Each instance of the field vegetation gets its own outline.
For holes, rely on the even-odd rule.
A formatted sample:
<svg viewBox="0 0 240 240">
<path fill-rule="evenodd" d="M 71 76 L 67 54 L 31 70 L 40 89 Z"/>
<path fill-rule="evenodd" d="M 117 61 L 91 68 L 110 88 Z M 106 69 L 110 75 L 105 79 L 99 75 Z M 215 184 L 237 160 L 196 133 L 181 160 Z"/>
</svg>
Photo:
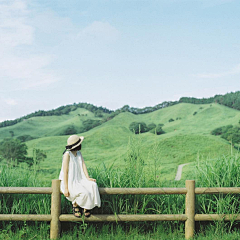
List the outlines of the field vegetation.
<svg viewBox="0 0 240 240">
<path fill-rule="evenodd" d="M 159 177 L 164 180 L 173 180 L 179 164 L 195 162 L 198 154 L 204 158 L 214 159 L 223 154 L 228 155 L 231 151 L 231 141 L 222 138 L 211 134 L 214 129 L 227 125 L 239 126 L 240 112 L 236 110 L 217 104 L 201 104 L 197 105 L 193 104 L 182 103 L 169 107 L 165 108 L 149 113 L 136 115 L 129 112 L 122 112 L 110 120 L 85 132 L 78 131 L 77 134 L 85 136 L 82 151 L 83 155 L 88 167 L 94 167 L 103 163 L 107 166 L 114 164 L 115 167 L 124 167 L 127 154 L 127 149 L 132 137 L 135 137 L 144 143 L 141 149 L 141 153 L 145 166 L 152 166 L 156 160 L 159 167 Z M 95 117 L 94 114 L 84 109 L 77 109 L 66 115 L 56 116 L 34 117 L 12 126 L 0 128 L 0 135 L 2 139 L 9 138 L 18 138 L 25 135 L 30 135 L 35 138 L 31 140 L 24 139 L 28 149 L 28 157 L 33 157 L 34 153 L 34 149 L 40 149 L 46 154 L 47 158 L 39 163 L 39 170 L 41 175 L 50 179 L 56 178 L 60 170 L 62 156 L 68 135 L 61 135 L 62 131 L 72 124 L 75 128 L 80 130 L 84 121 L 93 122 L 101 119 Z M 135 135 L 129 128 L 132 122 L 139 123 L 144 122 L 147 127 L 154 124 L 163 130 L 164 134 L 156 135 L 157 128 L 150 130 L 156 133 L 148 132 Z M 232 152 L 237 152 L 237 143 Z M 152 149 L 156 149 L 154 158 Z M 171 117 L 174 121 L 168 122 Z M 193 115 L 197 110 L 198 114 Z"/>
<path fill-rule="evenodd" d="M 184 239 L 184 222 L 152 222 L 134 223 L 124 222 L 108 223 L 62 223 L 62 230 L 61 239 L 176 239 Z M 140 150 L 142 143 L 135 139 L 128 147 L 128 149 L 125 168 L 119 169 L 112 166 L 107 167 L 103 164 L 98 167 L 89 169 L 90 175 L 97 179 L 99 187 L 184 187 L 184 181 L 175 182 L 163 181 L 157 177 L 158 171 L 157 165 L 153 165 L 148 171 L 143 171 L 146 167 L 140 154 Z M 179 214 L 184 213 L 185 209 L 184 205 L 185 195 L 102 195 L 102 207 L 99 209 L 94 209 L 92 213 L 119 214 Z M 228 187 L 232 187 L 239 186 L 239 180 L 240 158 L 238 155 L 220 156 L 217 161 L 205 160 L 197 160 L 196 166 L 192 167 L 192 174 L 187 177 L 194 177 L 197 187 L 211 187 L 215 186 Z M 51 199 L 50 195 L 1 194 L 0 202 L 0 212 L 4 214 L 50 214 L 50 205 Z M 0 222 L 0 239 L 49 239 L 49 223 L 17 222 Z M 228 195 L 216 194 L 214 195 L 197 195 L 196 200 L 196 213 L 211 213 L 226 214 L 239 213 L 240 198 L 236 195 Z M 38 178 L 36 169 L 32 172 L 22 168 L 18 168 L 18 173 L 16 176 L 16 169 L 12 167 L 1 167 L 0 186 L 20 186 L 37 187 L 50 186 L 51 182 L 43 178 Z M 196 235 L 195 239 L 237 239 L 240 235 L 238 224 L 233 221 L 229 223 L 221 221 L 217 222 L 207 223 L 201 222 L 196 224 Z M 71 213 L 71 204 L 62 195 L 62 213 Z"/>
<path fill-rule="evenodd" d="M 90 173 L 97 180 L 100 187 L 183 187 L 186 179 L 195 179 L 197 186 L 207 187 L 222 186 L 230 187 L 239 186 L 239 173 L 240 169 L 238 151 L 239 141 L 235 141 L 235 134 L 239 135 L 239 128 L 240 112 L 228 100 L 238 98 L 239 91 L 225 96 L 216 96 L 212 99 L 205 99 L 183 98 L 177 103 L 164 103 L 152 108 L 137 109 L 126 106 L 116 111 L 112 111 L 102 108 L 96 108 L 89 105 L 85 108 L 81 105 L 73 105 L 61 108 L 61 115 L 56 111 L 51 113 L 39 112 L 24 118 L 15 123 L 0 127 L 0 186 L 51 186 L 51 179 L 58 178 L 61 166 L 62 156 L 68 135 L 79 134 L 85 137 L 82 149 L 82 153 Z M 184 239 L 184 224 L 177 222 L 161 223 L 133 223 L 89 224 L 69 223 L 63 224 L 63 233 L 61 239 L 167 239 Z M 102 209 L 94 209 L 95 213 L 126 214 L 161 213 L 159 214 L 184 213 L 184 196 L 177 195 L 165 196 L 102 196 Z M 50 214 L 50 196 L 18 195 L 3 194 L 0 199 L 0 213 L 23 213 Z M 0 239 L 47 239 L 49 235 L 49 223 L 35 223 L 1 222 Z M 196 213 L 238 213 L 239 204 L 238 195 L 202 195 L 197 197 L 196 206 Z M 239 239 L 240 235 L 237 223 L 214 222 L 216 223 L 197 223 L 197 239 Z M 22 157 L 11 157 L 4 155 L 7 142 L 15 142 L 22 146 Z M 181 181 L 174 181 L 178 165 L 185 163 L 190 163 L 184 167 Z M 63 197 L 62 202 L 62 213 L 69 213 L 71 206 Z"/>
</svg>

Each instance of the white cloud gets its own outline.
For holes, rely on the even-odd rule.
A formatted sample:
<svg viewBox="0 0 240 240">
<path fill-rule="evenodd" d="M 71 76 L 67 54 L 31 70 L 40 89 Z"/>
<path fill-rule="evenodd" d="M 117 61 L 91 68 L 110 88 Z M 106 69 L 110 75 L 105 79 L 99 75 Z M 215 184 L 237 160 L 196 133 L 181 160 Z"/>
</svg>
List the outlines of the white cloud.
<svg viewBox="0 0 240 240">
<path fill-rule="evenodd" d="M 5 77 L 9 79 L 13 82 L 18 83 L 17 88 L 27 89 L 38 86 L 49 84 L 57 81 L 57 78 L 48 70 L 47 72 L 45 69 L 52 61 L 52 57 L 48 55 L 36 56 L 30 56 L 26 58 L 24 57 L 20 57 L 10 54 L 0 59 L 0 76 Z"/>
<path fill-rule="evenodd" d="M 234 75 L 240 74 L 240 64 L 238 64 L 238 65 L 228 71 L 217 73 L 209 73 L 197 74 L 193 75 L 193 76 L 201 78 L 210 79 L 217 78 L 226 77 Z"/>
<path fill-rule="evenodd" d="M 10 82 L 19 89 L 25 89 L 42 86 L 46 86 L 59 80 L 54 73 L 48 70 L 49 65 L 51 64 L 54 58 L 49 53 L 41 53 L 36 45 L 35 36 L 35 26 L 31 24 L 30 12 L 28 8 L 26 0 L 11 0 L 9 1 L 1 1 L 0 4 L 0 75 L 1 91 L 5 91 L 4 86 L 10 86 Z"/>
<path fill-rule="evenodd" d="M 0 3 L 0 49 L 3 50 L 3 49 L 15 47 L 22 44 L 32 44 L 34 31 L 33 27 L 27 24 L 27 18 L 26 18 L 28 13 L 26 4 L 24 1 L 18 0 L 16 1 L 7 1 L 3 4 Z"/>
</svg>

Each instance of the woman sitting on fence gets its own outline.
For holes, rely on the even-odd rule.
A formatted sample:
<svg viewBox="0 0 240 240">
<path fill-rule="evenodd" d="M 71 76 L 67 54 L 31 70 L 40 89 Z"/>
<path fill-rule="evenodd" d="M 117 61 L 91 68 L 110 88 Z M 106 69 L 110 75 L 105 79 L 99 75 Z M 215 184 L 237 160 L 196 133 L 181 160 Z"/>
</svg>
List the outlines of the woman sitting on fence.
<svg viewBox="0 0 240 240">
<path fill-rule="evenodd" d="M 83 213 L 85 217 L 89 217 L 91 214 L 90 210 L 96 206 L 101 207 L 101 202 L 97 184 L 95 179 L 89 177 L 89 176 L 84 160 L 80 151 L 81 149 L 81 145 L 85 137 L 80 137 L 76 135 L 73 135 L 68 138 L 65 152 L 63 153 L 62 166 L 59 178 L 61 181 L 60 187 L 61 191 L 68 200 L 72 202 L 73 213 L 75 217 L 81 217 Z"/>
</svg>

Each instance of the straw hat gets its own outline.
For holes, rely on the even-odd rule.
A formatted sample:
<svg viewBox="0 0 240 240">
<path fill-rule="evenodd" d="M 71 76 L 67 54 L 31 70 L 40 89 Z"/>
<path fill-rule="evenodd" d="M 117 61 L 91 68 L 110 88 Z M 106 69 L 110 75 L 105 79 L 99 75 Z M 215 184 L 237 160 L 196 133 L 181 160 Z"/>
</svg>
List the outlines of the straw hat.
<svg viewBox="0 0 240 240">
<path fill-rule="evenodd" d="M 72 135 L 68 138 L 67 143 L 66 149 L 68 150 L 72 150 L 77 147 L 83 142 L 84 138 L 83 136 L 73 135 Z"/>
</svg>

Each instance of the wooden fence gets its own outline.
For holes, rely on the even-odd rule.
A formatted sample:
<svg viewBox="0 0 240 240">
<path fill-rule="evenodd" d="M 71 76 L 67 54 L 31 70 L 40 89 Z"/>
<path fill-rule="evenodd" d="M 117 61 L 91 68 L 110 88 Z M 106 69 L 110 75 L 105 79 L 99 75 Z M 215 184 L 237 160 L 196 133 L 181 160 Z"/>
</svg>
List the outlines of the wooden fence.
<svg viewBox="0 0 240 240">
<path fill-rule="evenodd" d="M 97 215 L 92 215 L 83 221 L 94 222 L 101 222 L 106 221 L 110 222 L 129 221 L 185 221 L 185 238 L 189 239 L 194 236 L 195 226 L 195 221 L 209 221 L 222 220 L 227 221 L 240 220 L 240 214 L 195 214 L 195 194 L 216 194 L 220 193 L 225 194 L 240 194 L 240 187 L 228 188 L 195 188 L 195 180 L 186 180 L 186 188 L 99 188 L 100 193 L 101 195 L 106 194 L 149 194 L 153 195 L 166 194 L 186 194 L 185 209 L 185 214 L 152 214 L 108 215 L 101 214 Z M 76 221 L 82 221 L 82 219 L 74 217 L 73 214 L 61 214 L 61 203 L 60 180 L 52 180 L 52 187 L 41 187 L 37 188 L 27 187 L 0 187 L 0 194 L 12 193 L 25 194 L 51 194 L 51 214 L 40 215 L 38 214 L 0 214 L 0 221 L 50 221 L 50 239 L 55 239 L 60 236 L 61 222 Z"/>
</svg>

